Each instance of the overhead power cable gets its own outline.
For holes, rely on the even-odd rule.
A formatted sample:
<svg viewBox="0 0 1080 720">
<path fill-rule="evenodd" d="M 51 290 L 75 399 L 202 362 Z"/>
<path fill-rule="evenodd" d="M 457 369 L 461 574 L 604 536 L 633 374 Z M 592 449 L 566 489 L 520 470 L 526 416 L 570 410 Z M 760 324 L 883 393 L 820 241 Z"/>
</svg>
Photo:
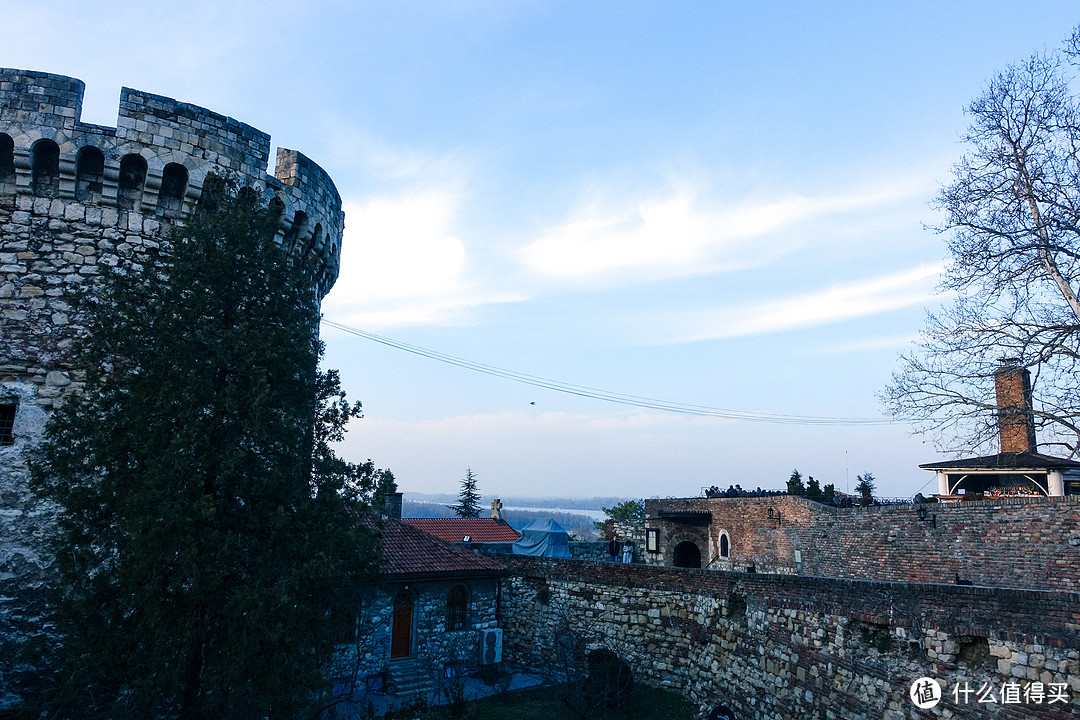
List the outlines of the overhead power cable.
<svg viewBox="0 0 1080 720">
<path fill-rule="evenodd" d="M 876 425 L 893 424 L 895 420 L 886 418 L 832 417 L 781 414 L 728 409 L 666 401 L 571 384 L 518 372 L 442 353 L 350 327 L 323 317 L 322 324 L 367 340 L 416 355 L 477 372 L 557 392 L 624 405 L 675 413 L 743 421 L 782 424 L 811 425 Z"/>
</svg>

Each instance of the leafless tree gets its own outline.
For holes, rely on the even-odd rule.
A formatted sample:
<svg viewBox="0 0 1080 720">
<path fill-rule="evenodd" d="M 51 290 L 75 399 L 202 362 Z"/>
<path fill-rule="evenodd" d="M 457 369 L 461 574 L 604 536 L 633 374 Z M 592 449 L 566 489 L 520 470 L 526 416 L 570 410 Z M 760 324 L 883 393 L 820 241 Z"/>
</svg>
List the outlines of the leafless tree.
<svg viewBox="0 0 1080 720">
<path fill-rule="evenodd" d="M 552 637 L 553 658 L 545 666 L 548 680 L 560 686 L 559 697 L 567 708 L 581 720 L 585 720 L 624 706 L 629 699 L 635 685 L 633 667 L 643 661 L 629 640 L 623 640 L 605 629 L 617 624 L 610 621 L 611 610 L 585 615 L 567 610 L 556 617 Z"/>
<path fill-rule="evenodd" d="M 310 716 L 311 720 L 329 720 L 333 718 L 343 718 L 347 720 L 365 720 L 375 714 L 367 692 L 366 679 L 367 659 L 373 655 L 377 657 L 385 654 L 389 646 L 389 621 L 384 618 L 380 619 L 371 609 L 373 605 L 369 598 L 369 602 L 358 602 L 355 607 L 344 607 L 337 630 L 347 638 L 347 642 L 339 644 L 339 651 L 328 671 L 338 679 L 333 689 L 321 698 L 314 713 Z"/>
<path fill-rule="evenodd" d="M 972 123 L 965 137 L 969 152 L 955 165 L 951 182 L 941 190 L 937 203 L 945 221 L 934 229 L 946 235 L 952 258 L 939 289 L 953 298 L 943 311 L 931 314 L 918 349 L 904 357 L 882 399 L 892 414 L 914 420 L 919 430 L 934 432 L 942 450 L 970 450 L 992 446 L 998 409 L 994 389 L 994 373 L 1005 360 L 1031 369 L 1035 396 L 1034 416 L 1045 444 L 1066 448 L 1068 455 L 1080 455 L 1080 155 L 1080 104 L 1074 90 L 1079 29 L 1061 53 L 1036 55 L 995 75 L 985 92 L 968 107 Z"/>
</svg>

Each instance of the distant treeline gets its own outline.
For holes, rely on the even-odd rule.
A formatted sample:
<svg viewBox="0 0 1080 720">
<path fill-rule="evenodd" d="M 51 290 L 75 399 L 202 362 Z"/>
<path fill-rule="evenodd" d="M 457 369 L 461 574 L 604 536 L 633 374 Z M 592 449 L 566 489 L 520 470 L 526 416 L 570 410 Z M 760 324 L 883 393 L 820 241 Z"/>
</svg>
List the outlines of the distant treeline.
<svg viewBox="0 0 1080 720">
<path fill-rule="evenodd" d="M 519 510 L 506 510 L 503 514 L 508 525 L 518 530 L 536 519 L 552 519 L 565 529 L 580 540 L 590 540 L 599 538 L 600 533 L 595 529 L 593 519 L 588 516 L 567 512 L 554 512 Z M 407 499 L 403 501 L 402 517 L 431 518 L 455 517 L 454 512 L 444 504 L 435 502 L 427 502 Z M 490 511 L 483 511 L 480 517 L 490 517 Z M 456 500 L 456 496 L 449 496 L 451 501 Z"/>
<path fill-rule="evenodd" d="M 569 510 L 576 509 L 599 510 L 605 507 L 612 507 L 624 501 L 633 498 L 614 496 L 599 496 L 588 498 L 574 497 L 570 498 L 564 497 L 508 496 L 489 494 L 484 494 L 481 501 L 484 508 L 488 508 L 495 497 L 499 497 L 504 505 L 526 507 L 557 507 Z M 405 497 L 406 504 L 412 500 L 423 502 L 449 504 L 457 502 L 459 496 L 455 493 L 420 493 L 406 492 Z"/>
</svg>

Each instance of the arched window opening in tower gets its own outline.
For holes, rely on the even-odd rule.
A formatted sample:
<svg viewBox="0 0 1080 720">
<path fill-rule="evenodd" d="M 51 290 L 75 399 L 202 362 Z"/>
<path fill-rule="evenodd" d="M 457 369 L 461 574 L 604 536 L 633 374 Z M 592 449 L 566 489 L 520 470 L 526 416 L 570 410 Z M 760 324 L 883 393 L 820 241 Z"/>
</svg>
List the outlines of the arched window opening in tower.
<svg viewBox="0 0 1080 720">
<path fill-rule="evenodd" d="M 293 220 L 292 225 L 286 237 L 284 245 L 287 253 L 292 254 L 296 249 L 307 228 L 308 222 L 308 218 L 306 213 L 302 211 L 296 211 Z"/>
<path fill-rule="evenodd" d="M 147 161 L 139 154 L 128 154 L 123 157 L 120 164 L 120 172 L 118 184 L 118 206 L 124 210 L 138 210 L 141 202 L 147 169 Z"/>
<path fill-rule="evenodd" d="M 184 165 L 177 163 L 170 163 L 165 166 L 162 175 L 162 181 L 158 196 L 158 203 L 157 207 L 158 213 L 167 217 L 178 217 L 181 213 L 183 206 L 183 199 L 188 185 L 188 171 Z"/>
<path fill-rule="evenodd" d="M 79 152 L 76 165 L 76 181 L 75 194 L 78 201 L 86 203 L 99 203 L 102 196 L 104 164 L 104 155 L 100 149 L 90 146 L 82 148 Z"/>
<path fill-rule="evenodd" d="M 268 204 L 268 212 L 271 218 L 275 220 L 278 224 L 284 216 L 285 208 L 284 202 L 279 197 L 273 197 Z"/>
<path fill-rule="evenodd" d="M 32 192 L 36 196 L 54 198 L 59 195 L 59 147 L 53 140 L 44 139 L 36 141 L 31 149 Z"/>
<path fill-rule="evenodd" d="M 309 239 L 306 244 L 303 252 L 303 256 L 306 257 L 320 246 L 322 239 L 322 227 L 321 223 L 317 223 Z"/>
<path fill-rule="evenodd" d="M 0 133 L 0 194 L 13 193 L 15 188 L 16 176 L 14 162 L 14 142 L 10 135 L 4 133 Z"/>
<path fill-rule="evenodd" d="M 255 189 L 249 185 L 245 185 L 238 190 L 237 196 L 242 202 L 257 205 L 259 202 L 259 194 Z"/>
</svg>

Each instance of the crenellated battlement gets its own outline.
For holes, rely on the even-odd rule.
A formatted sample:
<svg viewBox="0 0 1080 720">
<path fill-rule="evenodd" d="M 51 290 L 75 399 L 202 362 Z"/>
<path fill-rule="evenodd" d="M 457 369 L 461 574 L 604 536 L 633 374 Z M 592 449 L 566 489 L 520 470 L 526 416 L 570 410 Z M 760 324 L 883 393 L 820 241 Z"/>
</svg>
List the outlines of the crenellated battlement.
<svg viewBox="0 0 1080 720">
<path fill-rule="evenodd" d="M 229 175 L 261 192 L 267 200 L 284 204 L 279 238 L 291 248 L 315 254 L 322 266 L 317 291 L 323 296 L 337 277 L 343 224 L 340 196 L 332 180 L 317 164 L 295 150 L 278 149 L 274 176 L 266 174 L 271 136 L 245 123 L 198 106 L 128 88 L 122 88 L 116 128 L 109 128 L 80 121 L 85 83 L 62 75 L 0 68 L 0 196 L 15 195 L 17 207 L 41 197 L 124 211 L 166 221 L 186 218 L 195 207 L 208 174 Z"/>
</svg>

